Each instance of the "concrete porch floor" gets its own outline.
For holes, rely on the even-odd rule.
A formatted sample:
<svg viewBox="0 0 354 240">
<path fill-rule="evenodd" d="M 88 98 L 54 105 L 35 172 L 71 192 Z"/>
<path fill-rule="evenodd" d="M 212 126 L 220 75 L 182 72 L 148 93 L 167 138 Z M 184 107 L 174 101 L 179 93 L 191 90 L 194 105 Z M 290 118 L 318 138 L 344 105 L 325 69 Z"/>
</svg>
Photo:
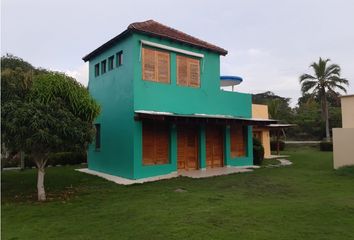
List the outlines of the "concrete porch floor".
<svg viewBox="0 0 354 240">
<path fill-rule="evenodd" d="M 257 168 L 257 166 L 248 166 L 244 167 L 229 167 L 211 168 L 199 170 L 182 170 L 178 171 L 178 175 L 193 178 L 204 178 L 216 176 L 226 175 L 236 173 L 251 172 L 254 170 L 251 168 Z"/>
<path fill-rule="evenodd" d="M 187 170 L 182 170 L 168 174 L 159 176 L 140 179 L 129 179 L 116 176 L 88 169 L 89 168 L 75 169 L 77 171 L 97 176 L 116 183 L 122 185 L 128 185 L 140 183 L 151 182 L 165 179 L 169 179 L 181 176 L 193 178 L 204 178 L 238 173 L 250 172 L 254 169 L 260 166 L 244 166 L 242 167 L 225 167 L 206 169 L 197 170 L 193 170 L 185 171 Z"/>
<path fill-rule="evenodd" d="M 270 159 L 283 158 L 287 158 L 291 156 L 288 155 L 271 155 L 263 158 L 266 159 Z"/>
</svg>

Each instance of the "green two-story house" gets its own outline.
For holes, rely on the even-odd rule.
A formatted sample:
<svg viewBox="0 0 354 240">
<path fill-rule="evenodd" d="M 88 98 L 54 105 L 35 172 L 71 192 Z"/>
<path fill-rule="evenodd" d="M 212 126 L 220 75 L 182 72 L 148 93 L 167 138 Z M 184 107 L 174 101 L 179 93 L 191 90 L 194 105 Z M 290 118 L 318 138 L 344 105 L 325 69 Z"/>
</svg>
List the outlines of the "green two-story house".
<svg viewBox="0 0 354 240">
<path fill-rule="evenodd" d="M 130 179 L 138 179 L 174 173 L 180 171 L 201 170 L 220 167 L 253 165 L 252 142 L 252 127 L 257 121 L 251 118 L 251 95 L 242 93 L 222 91 L 220 87 L 220 56 L 225 56 L 228 52 L 221 48 L 149 19 L 149 21 L 130 24 L 126 30 L 84 57 L 83 61 L 89 61 L 89 91 L 101 106 L 101 113 L 96 120 L 96 136 L 95 143 L 91 144 L 88 151 L 88 169 Z"/>
</svg>

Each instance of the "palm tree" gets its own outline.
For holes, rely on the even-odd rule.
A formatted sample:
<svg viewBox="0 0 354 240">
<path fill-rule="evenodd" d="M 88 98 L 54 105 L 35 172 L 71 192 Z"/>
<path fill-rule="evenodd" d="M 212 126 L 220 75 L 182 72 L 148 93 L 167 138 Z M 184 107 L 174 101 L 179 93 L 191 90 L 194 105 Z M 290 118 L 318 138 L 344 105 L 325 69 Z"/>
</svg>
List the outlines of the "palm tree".
<svg viewBox="0 0 354 240">
<path fill-rule="evenodd" d="M 349 86 L 349 82 L 345 79 L 340 77 L 341 68 L 336 64 L 327 64 L 331 59 L 325 59 L 319 58 L 319 62 L 313 62 L 310 66 L 314 71 L 315 75 L 305 74 L 301 75 L 299 81 L 300 79 L 301 89 L 303 94 L 308 93 L 311 95 L 311 98 L 316 98 L 320 100 L 321 106 L 322 117 L 326 124 L 326 140 L 329 141 L 330 140 L 329 121 L 328 108 L 328 104 L 327 97 L 330 95 L 334 96 L 334 95 L 338 96 L 340 94 L 334 90 L 338 89 L 346 93 L 346 88 L 341 85 Z"/>
</svg>

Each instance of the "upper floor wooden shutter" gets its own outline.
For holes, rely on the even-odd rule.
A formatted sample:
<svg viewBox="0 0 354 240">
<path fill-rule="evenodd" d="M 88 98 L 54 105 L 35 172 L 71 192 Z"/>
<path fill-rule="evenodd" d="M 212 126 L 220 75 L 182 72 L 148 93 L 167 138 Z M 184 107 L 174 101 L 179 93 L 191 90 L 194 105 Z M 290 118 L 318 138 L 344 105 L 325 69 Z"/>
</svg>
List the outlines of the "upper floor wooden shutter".
<svg viewBox="0 0 354 240">
<path fill-rule="evenodd" d="M 156 81 L 156 77 L 155 52 L 154 50 L 147 48 L 143 48 L 142 51 L 142 61 L 143 79 L 145 80 Z"/>
<path fill-rule="evenodd" d="M 199 87 L 200 85 L 200 62 L 198 59 L 192 58 L 185 56 L 178 55 L 177 58 L 177 83 L 178 85 L 195 87 Z"/>
<path fill-rule="evenodd" d="M 193 87 L 199 87 L 200 85 L 200 67 L 199 60 L 190 58 L 189 61 L 189 80 L 189 85 Z"/>
<path fill-rule="evenodd" d="M 169 53 L 166 52 L 156 51 L 157 59 L 157 80 L 158 82 L 169 83 L 170 81 L 170 57 Z"/>
<path fill-rule="evenodd" d="M 188 65 L 187 58 L 183 56 L 177 56 L 177 84 L 179 85 L 183 85 L 187 86 L 188 84 Z"/>
<path fill-rule="evenodd" d="M 142 52 L 142 74 L 143 80 L 155 81 L 156 82 L 169 83 L 170 81 L 170 54 L 167 52 L 143 47 Z"/>
</svg>

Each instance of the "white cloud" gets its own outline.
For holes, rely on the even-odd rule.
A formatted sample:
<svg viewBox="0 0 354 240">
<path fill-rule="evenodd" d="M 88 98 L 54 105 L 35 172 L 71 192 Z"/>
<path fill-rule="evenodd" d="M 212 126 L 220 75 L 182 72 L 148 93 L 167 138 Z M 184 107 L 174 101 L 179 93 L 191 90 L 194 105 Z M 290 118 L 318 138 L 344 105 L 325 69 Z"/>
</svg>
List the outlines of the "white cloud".
<svg viewBox="0 0 354 240">
<path fill-rule="evenodd" d="M 79 68 L 64 71 L 66 74 L 74 78 L 79 82 L 85 86 L 89 85 L 88 84 L 88 63 L 85 63 L 78 67 Z"/>
</svg>

